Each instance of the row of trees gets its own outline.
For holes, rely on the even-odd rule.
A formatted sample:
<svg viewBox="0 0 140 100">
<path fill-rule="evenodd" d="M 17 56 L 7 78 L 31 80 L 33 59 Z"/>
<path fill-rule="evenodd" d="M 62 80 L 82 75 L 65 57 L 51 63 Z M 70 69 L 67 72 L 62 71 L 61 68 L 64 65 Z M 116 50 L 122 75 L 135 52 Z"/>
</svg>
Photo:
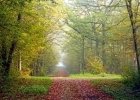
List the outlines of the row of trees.
<svg viewBox="0 0 140 100">
<path fill-rule="evenodd" d="M 126 67 L 129 69 L 134 69 L 134 70 L 139 72 L 139 44 L 138 46 L 139 40 L 139 33 L 138 35 L 139 29 L 139 4 L 140 4 L 139 0 L 108 0 L 110 1 L 104 0 L 73 0 L 75 1 L 68 5 L 69 10 L 68 13 L 68 17 L 65 21 L 70 28 L 70 32 L 65 30 L 67 34 L 69 37 L 69 41 L 65 43 L 65 46 L 67 54 L 68 55 L 66 59 L 70 59 L 65 63 L 70 67 L 68 68 L 75 67 L 77 68 L 77 70 L 72 70 L 72 72 L 80 72 L 89 71 L 93 73 L 107 72 L 114 73 L 122 73 L 123 69 Z"/>
<path fill-rule="evenodd" d="M 2 77 L 8 77 L 10 73 L 10 70 L 14 69 L 21 70 L 21 71 L 27 68 L 31 68 L 34 70 L 38 70 L 41 65 L 44 69 L 48 69 L 46 68 L 52 66 L 56 63 L 56 58 L 51 58 L 54 54 L 53 46 L 53 38 L 52 33 L 59 28 L 59 20 L 63 17 L 62 14 L 62 9 L 61 5 L 62 1 L 58 0 L 57 2 L 49 0 L 44 1 L 32 0 L 1 0 L 0 3 L 0 73 Z M 44 58 L 44 62 L 40 61 L 39 60 L 41 55 L 44 54 L 42 58 L 40 59 Z M 34 71 L 33 72 L 34 75 L 39 74 Z M 43 71 L 46 72 L 46 70 Z M 39 63 L 44 63 L 42 64 Z"/>
</svg>

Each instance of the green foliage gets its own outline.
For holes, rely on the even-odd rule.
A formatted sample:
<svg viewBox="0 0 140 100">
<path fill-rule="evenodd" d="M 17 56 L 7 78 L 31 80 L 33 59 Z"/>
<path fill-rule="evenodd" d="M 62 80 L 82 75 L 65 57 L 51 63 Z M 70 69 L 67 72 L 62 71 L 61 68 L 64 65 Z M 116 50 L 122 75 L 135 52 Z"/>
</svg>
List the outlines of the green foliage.
<svg viewBox="0 0 140 100">
<path fill-rule="evenodd" d="M 103 64 L 101 59 L 98 57 L 89 57 L 87 66 L 89 71 L 93 74 L 99 74 L 104 72 Z"/>
<path fill-rule="evenodd" d="M 94 75 L 96 74 L 87 73 L 81 74 L 83 73 L 79 74 L 70 74 L 70 77 L 73 78 L 81 78 L 94 79 L 94 80 L 97 79 L 97 80 L 104 79 L 108 79 L 106 80 L 111 79 L 116 79 L 120 80 L 123 78 L 119 75 L 114 74 L 110 74 L 102 73 L 98 74 Z"/>
<path fill-rule="evenodd" d="M 120 86 L 119 88 L 119 84 L 117 84 L 113 86 L 112 85 L 111 83 L 110 85 L 106 85 L 102 86 L 102 88 L 101 89 L 105 91 L 107 93 L 111 95 L 116 99 L 114 100 L 127 100 L 130 98 L 127 96 L 131 95 L 127 92 L 131 90 L 127 87 L 127 88 L 123 86 Z M 133 98 L 132 95 L 131 98 Z M 118 86 L 117 87 L 117 85 L 118 85 Z"/>
<path fill-rule="evenodd" d="M 29 78 L 25 77 L 27 78 L 7 78 L 6 81 L 4 81 L 0 80 L 0 84 L 1 84 L 0 88 L 0 92 L 5 93 L 5 94 L 8 98 L 9 96 L 13 97 L 17 95 L 18 94 L 38 94 L 47 93 L 49 88 L 50 88 L 51 84 L 52 84 L 52 80 L 50 78 L 46 77 L 27 77 Z"/>
<path fill-rule="evenodd" d="M 140 88 L 140 75 L 135 72 L 134 69 L 133 69 L 130 67 L 124 67 L 123 75 L 122 75 L 124 79 L 124 81 L 123 81 L 126 86 L 130 87 L 134 90 L 139 90 Z"/>
<path fill-rule="evenodd" d="M 30 67 L 32 70 L 32 75 L 35 76 L 45 76 L 50 72 L 52 72 L 52 70 L 55 66 L 57 62 L 57 60 L 55 56 L 55 52 L 53 51 L 53 47 L 51 46 L 48 45 L 50 44 L 46 44 L 45 48 L 43 48 L 45 49 L 41 51 L 36 59 L 35 58 L 33 62 L 32 60 L 32 65 Z"/>
<path fill-rule="evenodd" d="M 85 51 L 84 52 L 85 60 L 90 54 L 90 56 L 93 54 L 101 59 L 105 69 L 111 73 L 121 73 L 121 67 L 126 66 L 132 66 L 134 62 L 133 61 L 135 55 L 132 48 L 133 47 L 131 31 L 130 24 L 130 20 L 128 16 L 126 7 L 117 7 L 126 3 L 122 0 L 121 1 L 117 0 L 112 2 L 110 1 L 108 2 L 107 0 L 103 1 L 95 1 L 96 4 L 101 6 L 103 4 L 107 5 L 103 7 L 99 10 L 92 6 L 88 6 L 92 1 L 93 0 L 84 1 L 84 2 L 80 0 L 74 0 L 73 3 L 75 7 L 70 7 L 69 11 L 68 12 L 68 26 L 69 26 L 71 30 L 67 33 L 69 36 L 69 41 L 73 40 L 72 39 L 76 41 L 72 43 L 68 42 L 67 44 L 67 48 L 72 48 L 74 53 L 78 53 L 80 55 L 74 56 L 69 56 L 68 55 L 69 59 L 80 58 L 75 60 L 78 62 L 74 65 L 78 65 L 82 61 L 81 58 L 82 54 L 80 54 L 76 51 L 74 50 L 81 47 L 80 43 L 82 43 L 81 39 L 76 37 L 77 36 L 82 37 L 83 35 L 85 39 L 84 44 Z M 109 4 L 114 7 L 108 8 Z M 137 33 L 137 38 L 139 41 L 139 36 Z M 134 4 L 131 5 L 135 5 L 136 2 L 134 0 Z M 86 59 L 85 63 L 89 62 Z M 113 6 L 117 4 L 119 4 L 115 7 Z M 137 9 L 137 6 L 133 6 L 135 8 L 136 7 Z M 86 5 L 88 8 L 84 7 Z M 138 44 L 140 43 L 137 40 Z M 138 21 L 139 17 L 137 17 Z M 81 49 L 79 49 L 80 53 Z M 68 53 L 70 53 L 69 50 Z M 80 12 L 85 12 L 83 13 Z"/>
<path fill-rule="evenodd" d="M 52 66 L 55 62 L 55 60 L 51 60 L 56 58 L 54 56 L 53 58 L 54 51 L 52 47 L 52 40 L 53 36 L 52 34 L 55 30 L 59 29 L 59 22 L 60 18 L 63 18 L 63 15 L 61 5 L 58 5 L 53 3 L 49 1 L 25 0 L 14 0 L 6 1 L 8 0 L 4 1 L 1 1 L 0 6 L 0 56 L 2 55 L 4 57 L 0 57 L 0 68 L 2 66 L 3 67 L 1 72 L 5 72 L 4 68 L 13 66 L 18 68 L 19 60 L 20 57 L 21 59 L 21 67 L 31 67 L 30 65 L 35 61 L 43 50 L 45 50 L 50 53 L 48 54 L 50 55 L 45 58 L 49 64 L 50 62 Z M 60 4 L 62 4 L 62 0 L 60 0 L 56 1 Z M 25 73 L 23 70 L 23 74 L 28 74 L 26 73 Z M 14 49 L 13 47 L 12 49 L 13 45 L 14 43 Z M 48 67 L 49 66 L 50 65 L 45 65 Z M 7 72 L 9 75 L 9 70 Z M 11 53 L 10 49 L 11 50 L 13 51 Z M 6 68 L 9 69 L 11 68 Z M 13 73 L 15 72 L 14 70 Z"/>
<path fill-rule="evenodd" d="M 10 69 L 9 76 L 10 78 L 14 78 L 15 79 L 20 76 L 20 71 L 14 66 L 13 65 Z"/>
<path fill-rule="evenodd" d="M 34 85 L 39 85 L 50 86 L 52 82 L 52 80 L 50 78 L 46 77 L 30 77 L 26 78 L 20 78 L 18 82 L 19 82 L 20 85 L 27 85 L 25 86 Z"/>
<path fill-rule="evenodd" d="M 19 92 L 25 94 L 39 94 L 46 93 L 48 91 L 47 88 L 46 88 L 42 85 L 33 85 L 31 86 L 24 86 L 20 87 Z"/>
<path fill-rule="evenodd" d="M 18 89 L 19 92 L 27 94 L 40 94 L 48 92 L 48 90 L 50 87 L 52 83 L 52 80 L 50 78 L 44 77 L 45 78 L 41 77 L 30 77 L 26 78 L 21 78 L 18 80 L 18 84 L 20 85 Z"/>
<path fill-rule="evenodd" d="M 124 84 L 123 83 L 123 79 L 95 79 L 97 80 L 92 80 L 93 85 L 97 87 L 101 88 L 101 90 L 102 90 L 108 94 L 112 95 L 113 96 L 115 100 L 139 100 L 140 98 L 140 96 L 137 95 L 132 93 L 132 91 L 131 87 L 129 87 Z"/>
<path fill-rule="evenodd" d="M 12 94 L 16 92 L 17 88 L 17 78 L 14 77 L 16 76 L 11 75 L 13 76 L 1 78 L 0 81 L 0 85 L 1 83 L 0 88 L 0 92 L 3 93 L 11 94 L 12 92 Z"/>
<path fill-rule="evenodd" d="M 0 87 L 0 91 L 3 93 L 9 93 L 9 94 L 17 92 L 16 91 L 17 86 L 18 82 L 17 84 L 18 80 L 17 78 L 20 76 L 20 73 L 18 69 L 14 66 L 10 68 L 9 76 L 8 77 L 6 76 L 3 77 L 4 76 L 0 76 L 2 77 L 4 78 L 0 78 L 0 82 L 1 86 Z"/>
<path fill-rule="evenodd" d="M 81 37 L 76 34 L 72 34 L 75 32 L 71 31 L 68 33 L 66 34 L 70 34 L 69 40 L 66 41 L 63 47 L 63 48 L 67 54 L 66 53 L 65 61 L 64 62 L 67 67 L 68 71 L 73 74 L 74 73 L 80 73 L 80 69 L 81 59 L 82 52 L 81 51 L 82 44 L 81 43 Z"/>
</svg>

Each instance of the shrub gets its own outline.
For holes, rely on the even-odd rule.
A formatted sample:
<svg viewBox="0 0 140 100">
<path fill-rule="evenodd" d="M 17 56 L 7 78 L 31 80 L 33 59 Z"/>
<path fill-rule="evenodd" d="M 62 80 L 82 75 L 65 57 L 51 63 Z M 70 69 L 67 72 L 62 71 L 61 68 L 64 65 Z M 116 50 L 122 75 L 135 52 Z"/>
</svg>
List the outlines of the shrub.
<svg viewBox="0 0 140 100">
<path fill-rule="evenodd" d="M 4 93 L 7 97 L 15 96 L 15 94 L 22 94 L 20 95 L 24 94 L 22 95 L 27 94 L 40 94 L 48 92 L 48 90 L 50 87 L 52 83 L 52 80 L 50 78 L 46 77 L 23 77 L 15 78 L 15 79 L 11 77 L 8 78 L 7 77 L 5 81 L 1 80 L 0 81 L 0 93 Z M 8 100 L 10 100 L 9 98 Z"/>
<path fill-rule="evenodd" d="M 0 92 L 5 93 L 12 93 L 16 91 L 16 88 L 14 87 L 17 87 L 17 78 L 13 77 L 5 77 L 5 78 L 0 80 L 0 85 L 1 83 L 0 88 Z"/>
<path fill-rule="evenodd" d="M 14 78 L 14 79 L 19 77 L 20 75 L 20 71 L 14 66 L 10 68 L 9 76 L 10 78 Z"/>
<path fill-rule="evenodd" d="M 13 66 L 10 68 L 9 75 L 7 76 L 2 76 L 1 74 L 0 81 L 0 92 L 6 93 L 10 94 L 9 93 L 14 92 L 17 90 L 13 88 L 16 87 L 17 83 L 16 85 L 17 79 L 18 78 L 20 74 L 18 70 L 15 66 Z"/>
<path fill-rule="evenodd" d="M 124 67 L 123 74 L 122 75 L 124 79 L 124 81 L 123 81 L 125 85 L 129 86 L 130 87 L 135 90 L 136 89 L 140 89 L 140 75 L 136 73 L 134 69 L 131 68 L 133 67 Z"/>
<path fill-rule="evenodd" d="M 29 68 L 25 68 L 23 67 L 20 73 L 21 77 L 29 77 L 31 72 L 31 69 Z"/>
<path fill-rule="evenodd" d="M 93 74 L 99 74 L 104 72 L 103 64 L 101 59 L 98 57 L 90 57 L 88 58 L 88 62 L 87 66 L 89 71 Z"/>
<path fill-rule="evenodd" d="M 130 87 L 132 87 L 133 91 L 134 90 L 140 89 L 140 75 L 139 75 L 135 73 L 136 74 L 133 74 L 129 76 L 125 76 L 124 79 L 124 84 Z"/>
<path fill-rule="evenodd" d="M 23 85 L 29 85 L 27 86 L 32 85 L 37 85 L 50 86 L 52 82 L 53 81 L 49 78 L 43 77 L 31 77 L 27 78 L 20 78 L 18 82 L 18 84 Z"/>
</svg>

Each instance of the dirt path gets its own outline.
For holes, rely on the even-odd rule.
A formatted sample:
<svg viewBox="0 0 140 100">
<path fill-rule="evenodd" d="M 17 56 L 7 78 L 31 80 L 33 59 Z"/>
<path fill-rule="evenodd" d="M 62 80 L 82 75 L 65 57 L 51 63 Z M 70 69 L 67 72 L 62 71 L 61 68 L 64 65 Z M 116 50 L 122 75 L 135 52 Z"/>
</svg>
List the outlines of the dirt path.
<svg viewBox="0 0 140 100">
<path fill-rule="evenodd" d="M 74 79 L 64 78 L 55 78 L 52 86 L 50 90 L 48 95 L 47 96 L 43 96 L 42 99 L 45 100 L 113 100 L 113 98 L 102 91 L 92 86 L 89 80 Z"/>
</svg>

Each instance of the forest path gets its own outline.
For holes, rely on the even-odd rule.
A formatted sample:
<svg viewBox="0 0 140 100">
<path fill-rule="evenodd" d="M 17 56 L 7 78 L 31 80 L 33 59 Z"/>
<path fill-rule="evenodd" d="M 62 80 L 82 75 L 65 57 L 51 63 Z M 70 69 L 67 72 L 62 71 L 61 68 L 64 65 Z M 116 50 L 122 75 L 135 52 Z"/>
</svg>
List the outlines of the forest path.
<svg viewBox="0 0 140 100">
<path fill-rule="evenodd" d="M 48 95 L 43 97 L 43 100 L 45 99 L 46 100 L 113 100 L 113 98 L 107 94 L 102 91 L 103 90 L 98 89 L 91 84 L 90 80 L 83 79 L 79 79 L 63 78 L 53 78 L 53 83 L 48 94 Z"/>
</svg>

